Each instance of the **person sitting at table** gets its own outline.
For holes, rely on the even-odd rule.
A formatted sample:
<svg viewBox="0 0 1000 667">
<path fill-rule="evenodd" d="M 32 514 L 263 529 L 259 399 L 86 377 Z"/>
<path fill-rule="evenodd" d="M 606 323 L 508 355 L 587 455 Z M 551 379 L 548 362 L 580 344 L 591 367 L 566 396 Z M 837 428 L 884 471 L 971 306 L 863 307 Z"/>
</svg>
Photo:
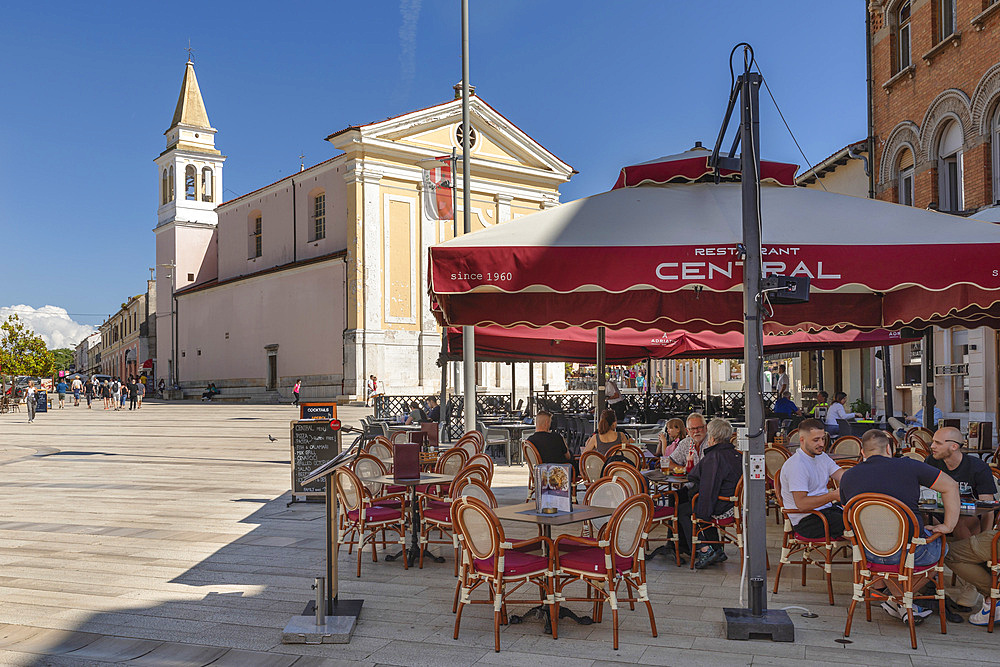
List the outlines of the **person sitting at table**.
<svg viewBox="0 0 1000 667">
<path fill-rule="evenodd" d="M 888 433 L 877 429 L 870 429 L 862 437 L 862 462 L 844 471 L 840 481 L 840 496 L 843 503 L 858 495 L 866 493 L 879 493 L 889 495 L 907 506 L 914 514 L 918 523 L 917 534 L 927 537 L 934 533 L 950 534 L 958 522 L 960 507 L 959 485 L 952 478 L 930 465 L 907 457 L 893 458 L 893 447 Z M 921 485 L 940 493 L 944 509 L 943 521 L 928 528 L 923 525 L 918 505 Z M 939 559 L 943 543 L 940 539 L 924 544 L 919 544 L 915 547 L 913 566 L 924 567 L 935 564 Z M 907 622 L 906 609 L 899 606 L 898 601 L 885 601 L 881 606 L 890 615 Z M 903 550 L 885 557 L 866 553 L 869 562 L 881 564 L 898 564 Z M 930 614 L 930 610 L 913 605 L 915 617 L 923 618 Z"/>
<path fill-rule="evenodd" d="M 585 444 L 583 452 L 595 450 L 604 455 L 615 445 L 633 442 L 624 432 L 617 431 L 617 417 L 614 409 L 606 408 L 600 415 L 597 432 L 590 437 Z"/>
<path fill-rule="evenodd" d="M 794 403 L 791 399 L 791 393 L 785 390 L 776 401 L 773 408 L 773 412 L 779 417 L 784 418 L 789 418 L 793 415 L 801 415 L 801 411 Z"/>
<path fill-rule="evenodd" d="M 405 425 L 417 424 L 428 421 L 427 416 L 420 406 L 418 402 L 414 401 L 411 405 L 411 410 L 404 422 Z"/>
<path fill-rule="evenodd" d="M 431 395 L 427 400 L 428 409 L 427 416 L 428 421 L 435 422 L 440 422 L 440 406 L 436 397 Z"/>
<path fill-rule="evenodd" d="M 822 423 L 818 420 L 810 418 L 802 421 L 799 426 L 800 446 L 780 469 L 780 483 L 783 506 L 788 510 L 814 510 L 820 512 L 827 521 L 831 539 L 844 534 L 843 509 L 834 505 L 840 498 L 839 490 L 828 491 L 829 481 L 839 482 L 845 471 L 825 453 L 827 434 Z M 790 513 L 788 517 L 796 533 L 807 538 L 824 538 L 824 528 L 822 519 L 814 514 Z"/>
<path fill-rule="evenodd" d="M 847 394 L 841 391 L 835 393 L 834 400 L 827 411 L 826 422 L 826 429 L 832 435 L 838 435 L 840 427 L 837 419 L 849 420 L 862 416 L 858 413 L 850 412 L 846 412 L 845 405 L 847 398 Z"/>
<path fill-rule="evenodd" d="M 688 474 L 688 481 L 685 486 L 687 499 L 698 493 L 697 503 L 693 507 L 693 514 L 703 521 L 718 520 L 733 516 L 735 509 L 733 503 L 719 497 L 732 497 L 742 476 L 742 456 L 731 441 L 734 431 L 730 423 L 723 419 L 715 418 L 705 427 L 706 439 L 701 460 Z M 723 546 L 707 544 L 699 548 L 694 566 L 697 570 L 727 559 Z M 691 500 L 682 500 L 677 515 L 681 534 L 680 539 L 683 544 L 690 545 L 692 540 Z M 718 529 L 713 527 L 701 531 L 700 540 L 715 541 L 719 539 Z"/>
<path fill-rule="evenodd" d="M 906 424 L 917 426 L 923 426 L 923 419 L 924 409 L 922 408 L 912 416 L 905 419 Z M 933 408 L 933 423 L 934 425 L 938 424 L 940 420 L 944 418 L 944 414 L 941 409 L 936 406 L 936 399 L 932 397 L 928 401 Z"/>
<path fill-rule="evenodd" d="M 538 452 L 541 463 L 572 463 L 572 457 L 564 440 L 560 434 L 551 432 L 552 414 L 545 410 L 539 410 L 535 418 L 535 431 L 526 439 L 533 444 Z"/>
<path fill-rule="evenodd" d="M 824 419 L 825 415 L 829 408 L 829 393 L 823 390 L 818 390 L 816 400 L 818 400 L 808 413 L 810 416 L 821 420 Z"/>
<path fill-rule="evenodd" d="M 655 455 L 660 458 L 670 456 L 677 447 L 681 441 L 688 437 L 683 421 L 678 418 L 672 418 L 667 421 L 664 426 L 662 431 L 658 434 L 658 443 Z"/>
<path fill-rule="evenodd" d="M 668 455 L 672 464 L 684 467 L 688 467 L 689 460 L 691 468 L 700 461 L 703 455 L 703 450 L 707 442 L 707 429 L 705 417 L 699 413 L 691 413 L 686 420 L 686 428 L 688 435 L 678 443 L 675 449 Z"/>
</svg>

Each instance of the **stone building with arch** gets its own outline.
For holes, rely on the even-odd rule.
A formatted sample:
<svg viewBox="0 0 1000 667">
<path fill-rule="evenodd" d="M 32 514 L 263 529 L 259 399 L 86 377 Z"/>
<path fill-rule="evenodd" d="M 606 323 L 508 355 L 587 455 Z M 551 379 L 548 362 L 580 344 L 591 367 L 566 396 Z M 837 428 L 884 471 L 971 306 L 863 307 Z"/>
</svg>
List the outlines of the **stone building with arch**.
<svg viewBox="0 0 1000 667">
<path fill-rule="evenodd" d="M 456 99 L 373 123 L 348 127 L 328 135 L 332 158 L 228 201 L 221 202 L 223 157 L 217 148 L 192 63 L 188 62 L 165 150 L 156 160 L 159 189 L 159 219 L 156 227 L 158 318 L 157 378 L 175 379 L 184 393 L 197 395 L 211 381 L 226 395 L 263 400 L 289 399 L 293 383 L 302 378 L 302 398 L 364 399 L 365 379 L 376 374 L 389 394 L 427 394 L 439 392 L 441 333 L 427 305 L 427 248 L 452 237 L 452 218 L 438 219 L 440 193 L 432 192 L 426 178 L 427 163 L 461 149 L 461 99 Z M 472 231 L 559 204 L 559 187 L 573 175 L 574 170 L 476 95 L 471 98 Z M 477 369 L 477 390 L 510 393 L 510 371 L 504 364 L 480 363 Z M 566 387 L 563 364 L 535 364 L 535 382 L 557 391 Z M 520 393 L 528 387 L 526 363 L 515 373 Z M 455 187 L 461 192 L 461 178 L 453 178 Z"/>
<path fill-rule="evenodd" d="M 882 200 L 1000 223 L 1000 0 L 869 0 L 872 131 L 875 196 Z M 996 330 L 953 328 L 935 333 L 935 394 L 940 408 L 950 417 L 996 422 L 998 410 L 998 342 Z M 919 364 L 919 346 L 899 346 L 893 363 L 897 405 L 912 415 L 918 408 L 922 393 L 915 366 Z M 906 243 L 906 239 L 892 239 L 896 243 Z"/>
</svg>

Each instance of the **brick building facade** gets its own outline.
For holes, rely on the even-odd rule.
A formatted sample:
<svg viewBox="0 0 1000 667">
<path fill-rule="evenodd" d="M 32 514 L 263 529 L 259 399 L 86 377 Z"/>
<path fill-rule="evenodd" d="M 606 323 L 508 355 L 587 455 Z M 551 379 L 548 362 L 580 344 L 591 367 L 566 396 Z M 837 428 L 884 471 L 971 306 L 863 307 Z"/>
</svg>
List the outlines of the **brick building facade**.
<svg viewBox="0 0 1000 667">
<path fill-rule="evenodd" d="M 874 192 L 877 199 L 995 221 L 995 205 L 1000 199 L 1000 0 L 869 0 L 870 87 L 873 147 Z M 986 328 L 935 330 L 935 397 L 948 417 L 996 422 L 998 411 L 997 363 L 999 342 L 995 330 Z M 919 382 L 920 346 L 898 346 L 893 355 L 893 383 L 897 411 L 915 412 L 919 408 L 923 390 Z"/>
</svg>

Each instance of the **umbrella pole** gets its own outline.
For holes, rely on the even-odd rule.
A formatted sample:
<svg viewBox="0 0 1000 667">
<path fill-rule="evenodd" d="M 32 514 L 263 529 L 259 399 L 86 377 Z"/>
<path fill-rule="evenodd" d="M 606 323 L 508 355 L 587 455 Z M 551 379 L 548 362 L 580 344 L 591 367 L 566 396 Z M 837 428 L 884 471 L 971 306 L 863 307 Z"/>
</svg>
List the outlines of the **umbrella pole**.
<svg viewBox="0 0 1000 667">
<path fill-rule="evenodd" d="M 510 362 L 511 372 L 511 406 L 510 411 L 513 413 L 516 409 L 516 366 L 514 361 Z"/>
<path fill-rule="evenodd" d="M 469 35 L 468 0 L 462 0 L 461 9 L 462 87 L 462 125 L 463 129 L 462 152 L 464 233 L 468 235 L 471 231 L 470 145 L 469 76 Z M 475 430 L 477 425 L 475 354 L 475 335 L 473 326 L 463 326 L 464 398 L 464 419 L 466 432 Z"/>
<path fill-rule="evenodd" d="M 595 418 L 595 432 L 596 430 L 596 421 L 607 406 L 606 401 L 606 376 L 605 353 L 606 331 L 605 327 L 598 327 L 597 332 L 597 388 L 597 408 Z"/>
<path fill-rule="evenodd" d="M 534 372 L 533 361 L 528 361 L 528 390 L 527 411 L 528 415 L 533 417 L 535 413 L 534 408 Z"/>
<path fill-rule="evenodd" d="M 745 401 L 748 454 L 744 459 L 744 501 L 746 549 L 746 572 L 749 584 L 749 608 L 724 608 L 728 639 L 748 639 L 755 634 L 769 635 L 773 641 L 794 641 L 794 627 L 785 610 L 767 610 L 766 587 L 766 550 L 764 450 L 765 446 L 764 405 L 762 397 L 763 343 L 761 279 L 762 275 L 761 222 L 759 218 L 759 111 L 758 94 L 762 79 L 761 75 L 750 71 L 749 46 L 744 46 L 744 73 L 738 80 L 741 115 L 740 131 L 742 184 L 742 221 L 744 260 L 743 272 L 744 312 Z"/>
<path fill-rule="evenodd" d="M 934 416 L 935 397 L 934 392 L 934 332 L 932 326 L 925 329 L 922 350 L 922 369 L 921 378 L 923 385 L 922 407 L 923 411 L 923 426 L 933 431 L 936 427 Z"/>
<path fill-rule="evenodd" d="M 882 354 L 883 372 L 884 408 L 885 419 L 887 420 L 894 415 L 893 394 L 892 372 L 891 367 L 890 350 L 889 346 L 882 346 L 881 350 Z"/>
<path fill-rule="evenodd" d="M 704 413 L 707 417 L 711 415 L 711 368 L 708 357 L 704 361 L 705 370 L 704 374 L 705 392 L 704 390 L 705 402 Z"/>
<path fill-rule="evenodd" d="M 649 422 L 649 415 L 650 399 L 652 380 L 652 369 L 651 358 L 647 357 L 646 367 L 645 396 L 644 412 L 643 421 L 647 423 Z"/>
<path fill-rule="evenodd" d="M 441 353 L 439 359 L 439 364 L 441 368 L 441 385 L 439 406 L 440 414 L 445 416 L 448 403 L 448 389 L 447 384 L 448 371 L 447 348 L 447 327 L 442 327 L 442 344 Z M 447 441 L 446 434 L 446 426 L 447 420 L 439 416 L 439 442 L 443 443 Z"/>
</svg>

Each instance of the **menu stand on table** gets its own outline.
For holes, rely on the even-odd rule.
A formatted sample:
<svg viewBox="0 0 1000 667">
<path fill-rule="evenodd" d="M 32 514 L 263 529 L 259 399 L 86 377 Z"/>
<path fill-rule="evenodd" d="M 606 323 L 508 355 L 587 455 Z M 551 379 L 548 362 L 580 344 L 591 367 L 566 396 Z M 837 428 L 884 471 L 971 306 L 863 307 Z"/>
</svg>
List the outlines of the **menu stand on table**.
<svg viewBox="0 0 1000 667">
<path fill-rule="evenodd" d="M 370 482 L 409 487 L 410 493 L 411 519 L 411 542 L 409 547 L 397 553 L 383 556 L 386 561 L 394 561 L 405 554 L 407 559 L 407 567 L 411 567 L 418 561 L 420 554 L 419 536 L 421 531 L 421 526 L 419 508 L 417 501 L 417 486 L 423 485 L 447 483 L 453 480 L 455 476 L 432 473 L 420 473 L 419 478 L 409 479 L 397 479 L 392 475 L 388 475 L 372 478 Z M 430 559 L 437 563 L 445 562 L 446 558 L 436 556 L 425 546 L 423 550 L 425 557 Z"/>
</svg>

